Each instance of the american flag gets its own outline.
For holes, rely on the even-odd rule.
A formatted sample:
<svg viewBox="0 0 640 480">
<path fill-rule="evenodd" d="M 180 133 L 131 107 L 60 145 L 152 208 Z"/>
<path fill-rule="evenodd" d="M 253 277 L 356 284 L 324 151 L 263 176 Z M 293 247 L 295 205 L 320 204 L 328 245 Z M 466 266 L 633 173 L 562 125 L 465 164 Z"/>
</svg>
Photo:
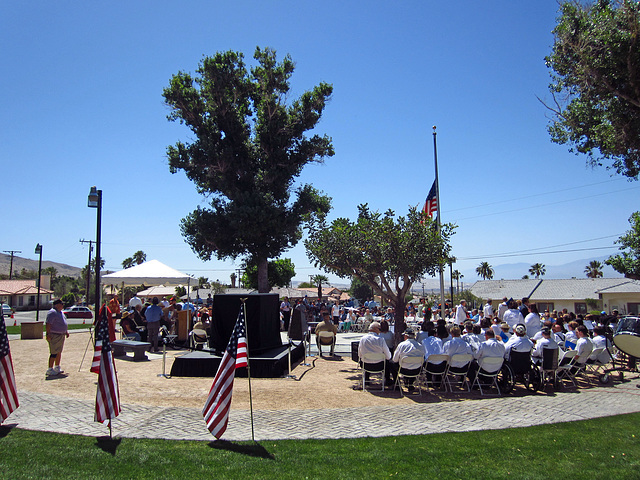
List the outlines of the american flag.
<svg viewBox="0 0 640 480">
<path fill-rule="evenodd" d="M 203 410 L 203 416 L 211 433 L 218 439 L 222 436 L 227 427 L 235 373 L 236 368 L 248 367 L 247 346 L 245 328 L 245 320 L 242 305 L 236 323 L 227 347 L 222 359 Z"/>
<path fill-rule="evenodd" d="M 426 216 L 432 217 L 434 212 L 437 211 L 436 186 L 435 180 L 427 196 L 423 210 Z"/>
<path fill-rule="evenodd" d="M 99 313 L 99 318 L 96 330 L 96 339 L 94 355 L 91 371 L 98 373 L 98 381 L 94 420 L 101 423 L 110 422 L 112 418 L 117 417 L 121 410 L 120 405 L 117 375 L 113 358 L 111 346 L 109 342 L 109 331 L 107 315 L 109 311 L 104 304 Z"/>
<path fill-rule="evenodd" d="M 19 405 L 10 349 L 4 318 L 0 310 L 0 425 Z"/>
</svg>

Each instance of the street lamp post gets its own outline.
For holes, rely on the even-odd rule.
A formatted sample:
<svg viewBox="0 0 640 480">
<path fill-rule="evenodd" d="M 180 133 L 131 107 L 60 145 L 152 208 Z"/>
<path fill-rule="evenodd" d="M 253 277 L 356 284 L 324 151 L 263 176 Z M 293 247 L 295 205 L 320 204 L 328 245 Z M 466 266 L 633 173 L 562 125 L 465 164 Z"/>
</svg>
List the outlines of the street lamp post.
<svg viewBox="0 0 640 480">
<path fill-rule="evenodd" d="M 88 198 L 88 208 L 97 208 L 97 219 L 96 242 L 96 255 L 95 260 L 96 264 L 95 271 L 95 314 L 96 326 L 98 321 L 99 309 L 101 304 L 100 285 L 101 253 L 101 226 L 102 204 L 102 190 L 98 190 L 95 186 L 92 186 Z"/>
<path fill-rule="evenodd" d="M 35 253 L 39 255 L 39 263 L 38 272 L 37 287 L 36 310 L 36 322 L 39 321 L 40 294 L 41 286 L 41 277 L 42 255 L 42 245 L 38 243 L 35 248 Z"/>
</svg>

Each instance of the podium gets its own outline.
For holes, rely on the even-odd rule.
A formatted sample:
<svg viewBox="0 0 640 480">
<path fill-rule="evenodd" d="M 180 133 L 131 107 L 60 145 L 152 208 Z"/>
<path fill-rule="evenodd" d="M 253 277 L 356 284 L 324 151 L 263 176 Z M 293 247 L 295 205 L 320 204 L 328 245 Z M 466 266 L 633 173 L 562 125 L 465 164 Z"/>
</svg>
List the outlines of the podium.
<svg viewBox="0 0 640 480">
<path fill-rule="evenodd" d="M 187 341 L 191 325 L 190 324 L 193 317 L 193 313 L 189 309 L 185 310 L 178 311 L 178 315 L 176 327 L 177 341 Z"/>
</svg>

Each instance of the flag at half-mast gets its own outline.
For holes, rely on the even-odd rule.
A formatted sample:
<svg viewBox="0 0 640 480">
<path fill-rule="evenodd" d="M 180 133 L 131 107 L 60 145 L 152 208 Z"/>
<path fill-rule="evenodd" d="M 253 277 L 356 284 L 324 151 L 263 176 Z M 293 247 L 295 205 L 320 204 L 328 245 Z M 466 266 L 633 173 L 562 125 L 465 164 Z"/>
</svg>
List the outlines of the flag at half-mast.
<svg viewBox="0 0 640 480">
<path fill-rule="evenodd" d="M 2 313 L 0 311 L 0 425 L 19 405 L 17 391 L 8 337 L 4 320 Z"/>
<path fill-rule="evenodd" d="M 203 416 L 210 432 L 218 439 L 222 436 L 227 427 L 235 374 L 235 369 L 248 366 L 248 357 L 245 320 L 243 309 L 241 305 L 236 323 L 227 347 L 220 364 L 203 410 Z"/>
<path fill-rule="evenodd" d="M 436 182 L 434 181 L 426 199 L 423 209 L 426 216 L 433 217 L 433 212 L 437 212 L 438 208 L 436 194 Z"/>
</svg>

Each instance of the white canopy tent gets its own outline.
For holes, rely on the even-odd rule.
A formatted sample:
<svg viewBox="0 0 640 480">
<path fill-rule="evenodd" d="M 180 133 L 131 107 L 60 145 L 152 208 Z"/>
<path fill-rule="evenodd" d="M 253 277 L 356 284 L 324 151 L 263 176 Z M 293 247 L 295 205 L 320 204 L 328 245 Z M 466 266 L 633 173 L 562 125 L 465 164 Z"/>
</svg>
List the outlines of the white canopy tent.
<svg viewBox="0 0 640 480">
<path fill-rule="evenodd" d="M 161 285 L 174 285 L 189 284 L 192 277 L 174 269 L 164 264 L 157 260 L 151 260 L 136 266 L 106 275 L 103 275 L 101 279 L 103 284 L 148 285 L 148 286 Z"/>
</svg>

